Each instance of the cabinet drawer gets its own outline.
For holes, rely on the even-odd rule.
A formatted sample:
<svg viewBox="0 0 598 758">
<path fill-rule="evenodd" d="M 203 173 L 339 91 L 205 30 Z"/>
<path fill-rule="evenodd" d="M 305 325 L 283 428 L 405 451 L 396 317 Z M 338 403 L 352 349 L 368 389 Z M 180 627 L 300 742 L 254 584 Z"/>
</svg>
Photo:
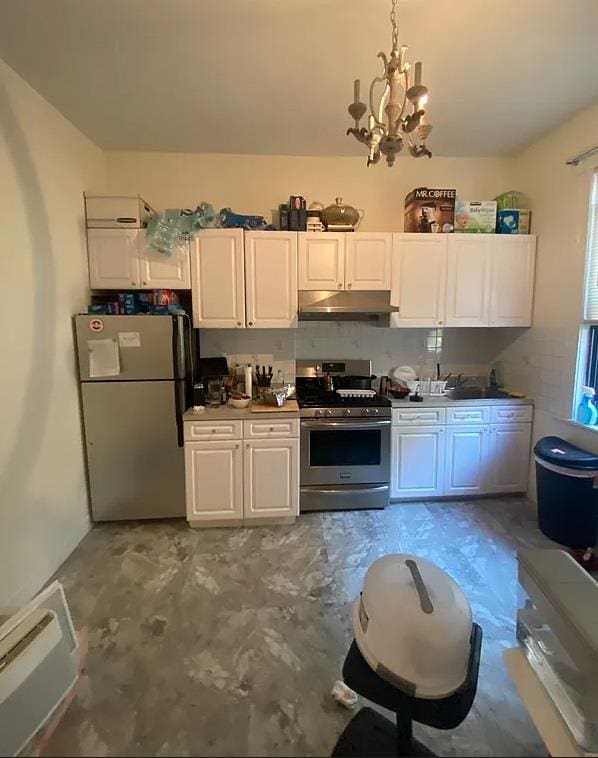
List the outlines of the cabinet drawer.
<svg viewBox="0 0 598 758">
<path fill-rule="evenodd" d="M 185 422 L 184 427 L 184 435 L 185 441 L 200 441 L 242 439 L 242 421 L 238 420 L 224 421 L 214 422 L 194 422 Z"/>
<path fill-rule="evenodd" d="M 445 423 L 445 408 L 423 408 L 419 409 L 413 408 L 394 408 L 392 411 L 392 421 L 394 426 L 419 425 L 440 425 Z"/>
<path fill-rule="evenodd" d="M 450 406 L 447 410 L 447 424 L 457 424 L 459 425 L 489 423 L 490 419 L 490 408 L 486 406 L 472 406 L 468 407 L 460 407 L 454 408 Z"/>
<path fill-rule="evenodd" d="M 268 421 L 264 420 L 247 420 L 243 422 L 244 426 L 244 439 L 286 438 L 299 436 L 299 419 L 273 419 Z"/>
<path fill-rule="evenodd" d="M 533 406 L 529 405 L 524 405 L 512 404 L 514 405 L 495 406 L 491 407 L 491 423 L 531 422 L 533 415 Z"/>
</svg>

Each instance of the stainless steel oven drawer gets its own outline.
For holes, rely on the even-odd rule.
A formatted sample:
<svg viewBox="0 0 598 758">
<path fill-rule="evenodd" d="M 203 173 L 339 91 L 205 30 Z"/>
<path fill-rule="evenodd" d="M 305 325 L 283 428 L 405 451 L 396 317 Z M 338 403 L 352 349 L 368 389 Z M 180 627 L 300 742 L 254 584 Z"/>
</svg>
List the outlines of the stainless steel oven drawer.
<svg viewBox="0 0 598 758">
<path fill-rule="evenodd" d="M 384 508 L 389 504 L 390 492 L 390 485 L 386 483 L 366 486 L 362 485 L 323 486 L 305 487 L 300 487 L 300 512 L 312 511 Z"/>
</svg>

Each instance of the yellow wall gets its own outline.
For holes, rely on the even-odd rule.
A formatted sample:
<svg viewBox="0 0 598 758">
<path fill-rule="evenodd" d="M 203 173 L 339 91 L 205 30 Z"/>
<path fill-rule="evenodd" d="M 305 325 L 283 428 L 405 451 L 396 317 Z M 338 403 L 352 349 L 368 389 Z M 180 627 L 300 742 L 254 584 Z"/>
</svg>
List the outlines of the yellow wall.
<svg viewBox="0 0 598 758">
<path fill-rule="evenodd" d="M 3 291 L 0 300 L 1 347 L 0 403 L 0 606 L 24 601 L 44 583 L 90 527 L 71 322 L 71 315 L 87 303 L 87 270 L 82 196 L 83 190 L 103 187 L 103 157 L 101 152 L 0 59 L 0 281 Z"/>
<path fill-rule="evenodd" d="M 346 203 L 366 211 L 362 230 L 390 231 L 403 229 L 404 197 L 412 188 L 421 186 L 456 188 L 463 199 L 490 198 L 510 188 L 511 159 L 497 158 L 401 158 L 392 169 L 380 164 L 367 168 L 365 158 L 237 155 L 124 152 L 107 152 L 106 157 L 107 190 L 120 193 L 139 193 L 156 208 L 177 207 L 194 207 L 201 200 L 211 201 L 217 210 L 226 205 L 238 212 L 263 214 L 271 221 L 271 211 L 288 200 L 289 195 L 304 195 L 309 201 L 318 200 L 327 205 L 341 195 Z"/>
<path fill-rule="evenodd" d="M 522 334 L 502 355 L 511 385 L 527 391 L 536 401 L 534 439 L 554 433 L 598 452 L 598 434 L 562 423 L 559 419 L 570 418 L 575 390 L 575 373 L 579 332 L 582 319 L 590 181 L 593 170 L 598 166 L 598 158 L 588 161 L 577 168 L 565 165 L 567 159 L 598 143 L 598 105 L 576 115 L 563 125 L 529 147 L 514 159 L 513 186 L 525 192 L 531 200 L 532 214 L 532 231 L 538 236 L 533 327 Z"/>
</svg>

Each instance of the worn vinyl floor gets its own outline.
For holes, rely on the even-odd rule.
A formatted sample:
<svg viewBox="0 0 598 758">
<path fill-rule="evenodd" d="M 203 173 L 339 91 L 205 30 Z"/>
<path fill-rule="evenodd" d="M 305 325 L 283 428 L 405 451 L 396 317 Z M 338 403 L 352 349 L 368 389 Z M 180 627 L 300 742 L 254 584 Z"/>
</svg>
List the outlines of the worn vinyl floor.
<svg viewBox="0 0 598 758">
<path fill-rule="evenodd" d="M 416 725 L 415 734 L 440 755 L 546 755 L 546 751 L 524 709 L 502 663 L 502 649 L 513 644 L 517 596 L 515 551 L 521 546 L 550 546 L 536 528 L 533 506 L 519 498 L 504 498 L 464 502 L 397 504 L 383 511 L 306 514 L 290 527 L 193 531 L 182 521 L 110 524 L 95 527 L 57 574 L 65 587 L 77 626 L 89 628 L 89 650 L 86 673 L 77 696 L 51 742 L 46 755 L 125 756 L 328 755 L 351 714 L 334 703 L 329 696 L 351 639 L 350 609 L 369 563 L 390 552 L 411 552 L 432 560 L 451 574 L 464 589 L 485 632 L 478 697 L 469 716 L 459 728 L 445 733 Z"/>
</svg>

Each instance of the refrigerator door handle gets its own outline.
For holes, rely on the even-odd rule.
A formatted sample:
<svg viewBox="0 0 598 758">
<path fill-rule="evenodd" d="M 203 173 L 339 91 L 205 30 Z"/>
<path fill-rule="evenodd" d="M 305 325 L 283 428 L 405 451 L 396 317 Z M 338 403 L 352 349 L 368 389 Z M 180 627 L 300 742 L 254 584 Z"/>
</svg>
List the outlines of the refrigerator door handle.
<svg viewBox="0 0 598 758">
<path fill-rule="evenodd" d="M 177 441 L 180 448 L 184 447 L 184 433 L 183 414 L 185 410 L 185 384 L 181 381 L 174 381 L 175 399 L 175 411 L 177 431 Z"/>
<path fill-rule="evenodd" d="M 182 322 L 183 316 L 173 316 L 173 347 L 174 365 L 175 379 L 184 379 L 186 375 L 186 359 L 185 330 Z"/>
</svg>

